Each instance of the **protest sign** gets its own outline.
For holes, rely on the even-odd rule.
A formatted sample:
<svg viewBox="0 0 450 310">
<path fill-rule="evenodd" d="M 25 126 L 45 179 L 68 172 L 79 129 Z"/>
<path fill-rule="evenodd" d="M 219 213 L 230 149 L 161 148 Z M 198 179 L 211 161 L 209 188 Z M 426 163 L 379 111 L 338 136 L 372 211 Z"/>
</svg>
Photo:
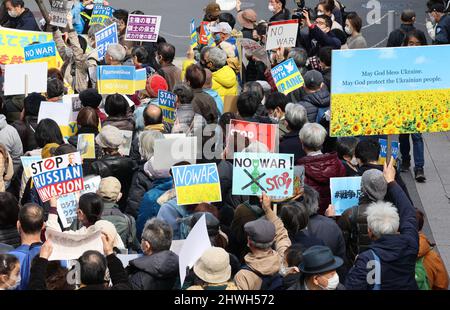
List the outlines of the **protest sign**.
<svg viewBox="0 0 450 310">
<path fill-rule="evenodd" d="M 281 21 L 270 23 L 268 29 L 267 33 L 266 50 L 271 50 L 280 48 L 296 47 L 297 36 L 299 28 L 298 20 L 287 20 L 285 21 Z"/>
<path fill-rule="evenodd" d="M 256 61 L 260 61 L 263 62 L 269 69 L 271 66 L 270 61 L 267 53 L 265 47 L 262 46 L 257 42 L 253 40 L 245 38 L 239 40 L 243 49 L 244 50 L 243 55 L 247 55 L 255 58 Z M 247 61 L 247 57 L 243 57 L 243 61 Z"/>
<path fill-rule="evenodd" d="M 57 68 L 57 51 L 55 42 L 46 42 L 48 43 L 35 44 L 24 47 L 24 51 L 25 59 L 26 63 L 30 63 L 47 62 L 48 64 L 48 68 Z"/>
<path fill-rule="evenodd" d="M 75 120 L 74 119 L 72 108 L 72 100 L 66 100 L 62 102 L 41 102 L 38 117 L 38 124 L 42 119 L 46 119 L 46 118 L 54 120 L 59 126 L 61 130 L 63 137 L 70 137 L 76 135 L 78 128 Z"/>
<path fill-rule="evenodd" d="M 83 173 L 81 163 L 81 157 L 79 153 L 72 153 L 70 154 L 53 157 L 34 162 L 30 165 L 34 185 L 42 201 L 45 202 L 49 200 L 53 197 L 64 195 L 80 191 L 84 189 Z"/>
<path fill-rule="evenodd" d="M 144 69 L 140 69 L 135 71 L 135 90 L 138 91 L 143 90 L 146 88 L 147 76 L 147 71 L 144 67 Z"/>
<path fill-rule="evenodd" d="M 132 131 L 122 130 L 121 131 L 121 132 L 124 138 L 123 142 L 119 147 L 119 153 L 123 155 L 124 156 L 129 156 L 131 148 L 133 133 Z"/>
<path fill-rule="evenodd" d="M 104 25 L 105 21 L 113 16 L 114 11 L 115 11 L 112 7 L 100 5 L 95 5 L 93 10 L 92 12 L 91 19 L 89 25 L 93 25 L 97 24 Z"/>
<path fill-rule="evenodd" d="M 59 218 L 64 228 L 67 228 L 71 226 L 73 222 L 77 219 L 77 215 L 76 211 L 78 206 L 78 199 L 77 194 L 71 192 L 71 194 L 59 196 L 57 200 L 57 210 Z"/>
<path fill-rule="evenodd" d="M 161 139 L 155 140 L 154 145 L 154 163 L 153 167 L 158 170 L 168 170 L 175 164 L 182 161 L 186 161 L 192 164 L 196 164 L 197 150 L 197 137 L 187 137 L 168 139 Z"/>
<path fill-rule="evenodd" d="M 44 93 L 47 91 L 47 75 L 48 65 L 45 61 L 41 63 L 17 64 L 5 65 L 5 71 L 4 94 L 5 96 L 16 95 L 25 95 L 33 92 Z"/>
<path fill-rule="evenodd" d="M 289 197 L 293 195 L 294 165 L 294 156 L 290 154 L 253 153 L 252 153 L 234 153 L 233 181 L 232 191 L 233 195 L 238 195 L 261 196 L 262 192 L 266 192 L 268 196 L 280 198 L 281 197 Z"/>
<path fill-rule="evenodd" d="M 100 185 L 101 179 L 101 177 L 99 176 L 90 176 L 92 177 L 85 178 L 84 181 L 84 189 L 80 192 L 80 196 L 85 194 L 88 193 L 96 193 L 98 190 Z"/>
<path fill-rule="evenodd" d="M 80 154 L 82 159 L 94 159 L 96 158 L 95 149 L 95 135 L 93 134 L 79 134 L 78 136 L 77 147 L 77 151 L 81 153 Z"/>
<path fill-rule="evenodd" d="M 100 230 L 92 231 L 88 230 L 85 234 L 75 234 L 59 232 L 51 229 L 46 229 L 46 239 L 51 240 L 53 249 L 48 261 L 61 260 L 78 260 L 85 252 L 90 250 L 97 251 L 103 254 L 103 243 L 101 239 L 102 234 Z"/>
<path fill-rule="evenodd" d="M 278 91 L 286 95 L 297 89 L 298 89 L 304 85 L 304 81 L 298 69 L 298 68 L 293 59 L 289 59 L 284 62 L 278 65 L 271 70 L 271 73 L 277 87 Z"/>
<path fill-rule="evenodd" d="M 95 33 L 95 37 L 98 57 L 99 60 L 102 60 L 105 56 L 107 52 L 108 46 L 111 44 L 117 44 L 118 42 L 118 36 L 117 25 L 118 24 L 114 23 L 113 24 Z"/>
<path fill-rule="evenodd" d="M 165 122 L 172 124 L 174 123 L 176 117 L 175 115 L 175 111 L 176 95 L 172 93 L 167 91 L 159 90 L 158 95 L 158 99 L 159 105 L 162 110 L 163 114 L 163 118 Z"/>
<path fill-rule="evenodd" d="M 180 284 L 182 288 L 186 275 L 187 267 L 192 268 L 198 259 L 202 256 L 205 251 L 211 247 L 210 238 L 209 239 L 206 223 L 206 217 L 207 216 L 203 215 L 194 226 L 191 230 L 188 236 L 184 242 L 180 252 L 179 253 L 179 262 Z"/>
<path fill-rule="evenodd" d="M 294 173 L 293 188 L 293 192 L 292 196 L 271 197 L 273 203 L 274 202 L 284 202 L 290 200 L 296 199 L 302 196 L 304 192 L 305 178 L 305 170 L 304 166 L 294 166 Z"/>
<path fill-rule="evenodd" d="M 117 93 L 125 95 L 133 95 L 135 92 L 134 76 L 135 76 L 135 66 L 99 66 L 97 70 L 97 82 L 98 90 L 100 94 L 115 94 Z"/>
<path fill-rule="evenodd" d="M 361 194 L 361 177 L 346 177 L 342 178 L 330 178 L 331 199 L 332 205 L 335 207 L 336 213 L 338 216 L 342 215 L 344 211 L 354 206 L 358 205 Z"/>
<path fill-rule="evenodd" d="M 210 203 L 213 202 L 220 202 L 222 199 L 221 194 L 220 181 L 217 169 L 217 165 L 215 164 L 205 164 L 191 165 L 172 167 L 172 172 L 175 186 L 178 205 L 185 205 L 196 204 L 204 202 Z"/>
<path fill-rule="evenodd" d="M 380 146 L 381 148 L 380 153 L 379 164 L 384 165 L 384 164 L 386 161 L 387 153 L 387 149 L 388 141 L 385 139 L 379 139 Z M 398 158 L 400 145 L 399 142 L 393 141 L 392 140 L 391 147 L 391 155 L 396 161 Z"/>
<path fill-rule="evenodd" d="M 243 121 L 237 120 L 231 120 L 230 125 L 229 132 L 229 136 L 237 133 L 243 136 L 248 138 L 251 142 L 258 141 L 267 146 L 270 152 L 274 153 L 278 152 L 278 141 L 277 137 L 278 131 L 278 124 L 263 124 Z"/>
<path fill-rule="evenodd" d="M 42 158 L 41 156 L 22 156 L 21 158 L 21 162 L 23 167 L 26 178 L 30 178 L 32 174 L 31 171 L 31 164 L 34 162 L 40 161 Z"/>
<path fill-rule="evenodd" d="M 176 254 L 179 255 L 184 244 L 185 240 L 172 240 L 171 246 L 169 250 Z"/>
<path fill-rule="evenodd" d="M 195 23 L 195 19 L 192 19 L 191 23 L 190 24 L 190 45 L 192 49 L 196 48 L 198 45 L 198 34 L 196 30 Z"/>
<path fill-rule="evenodd" d="M 444 132 L 450 130 L 450 77 L 448 73 L 450 69 L 450 63 L 447 58 L 450 52 L 450 45 L 437 45 L 416 47 L 379 48 L 333 51 L 332 59 L 331 133 L 332 137 L 353 136 L 388 135 L 433 132 Z"/>
<path fill-rule="evenodd" d="M 49 42 L 53 42 L 53 37 L 52 33 L 29 31 L 18 30 L 10 28 L 6 28 L 0 27 L 0 64 L 6 65 L 7 64 L 23 64 L 25 60 L 24 53 L 24 48 L 35 42 L 44 43 Z M 57 60 L 57 67 L 60 69 L 63 63 L 58 53 Z"/>
<path fill-rule="evenodd" d="M 157 42 L 161 21 L 161 16 L 142 15 L 134 14 L 129 14 L 128 21 L 126 31 L 125 40 L 132 41 Z"/>
<path fill-rule="evenodd" d="M 61 27 L 66 27 L 67 25 L 67 14 L 70 12 L 73 5 L 74 1 L 55 0 L 51 0 L 50 5 L 51 3 L 51 11 L 49 15 L 51 20 L 50 24 L 54 26 Z"/>
</svg>

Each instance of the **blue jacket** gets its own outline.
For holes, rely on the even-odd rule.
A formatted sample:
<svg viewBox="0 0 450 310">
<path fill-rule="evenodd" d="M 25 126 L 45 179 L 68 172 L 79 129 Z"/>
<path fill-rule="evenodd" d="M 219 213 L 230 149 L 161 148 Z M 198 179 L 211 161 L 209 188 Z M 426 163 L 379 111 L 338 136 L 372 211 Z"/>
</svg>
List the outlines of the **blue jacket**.
<svg viewBox="0 0 450 310">
<path fill-rule="evenodd" d="M 17 290 L 27 290 L 28 286 L 30 275 L 31 264 L 33 260 L 40 252 L 41 247 L 43 243 L 35 243 L 31 245 L 22 245 L 8 253 L 17 257 L 19 261 L 20 265 L 20 269 L 21 283 Z"/>
<path fill-rule="evenodd" d="M 376 284 L 381 284 L 380 289 L 385 290 L 419 290 L 415 278 L 415 266 L 419 248 L 419 237 L 417 229 L 415 210 L 409 199 L 399 185 L 395 182 L 389 184 L 388 189 L 388 193 L 392 196 L 394 204 L 397 207 L 400 218 L 399 234 L 389 235 L 385 235 L 375 241 L 370 245 L 368 250 L 360 254 L 356 260 L 355 264 L 347 275 L 345 285 L 346 289 L 351 290 L 369 290 L 374 289 L 374 285 L 370 285 L 367 280 L 369 271 L 370 271 L 369 278 L 375 279 L 374 265 L 367 263 L 376 261 L 373 252 L 379 257 L 381 268 L 381 281 Z"/>
<path fill-rule="evenodd" d="M 144 194 L 144 196 L 141 202 L 136 223 L 137 233 L 138 240 L 141 237 L 145 224 L 147 220 L 157 216 L 161 206 L 157 202 L 160 196 L 172 188 L 173 183 L 171 178 L 166 178 L 162 179 L 155 179 L 153 183 L 153 188 Z"/>
<path fill-rule="evenodd" d="M 178 206 L 176 197 L 175 197 L 162 205 L 158 213 L 157 218 L 166 222 L 172 227 L 173 231 L 173 240 L 181 240 L 186 238 L 188 233 L 187 231 L 187 227 L 186 223 L 184 223 L 183 219 L 186 219 L 189 215 L 188 211 L 187 211 L 185 206 Z"/>
<path fill-rule="evenodd" d="M 224 114 L 223 113 L 224 105 L 222 98 L 219 95 L 217 91 L 210 89 L 203 89 L 203 91 L 212 97 L 216 103 L 216 105 L 220 115 Z"/>
</svg>

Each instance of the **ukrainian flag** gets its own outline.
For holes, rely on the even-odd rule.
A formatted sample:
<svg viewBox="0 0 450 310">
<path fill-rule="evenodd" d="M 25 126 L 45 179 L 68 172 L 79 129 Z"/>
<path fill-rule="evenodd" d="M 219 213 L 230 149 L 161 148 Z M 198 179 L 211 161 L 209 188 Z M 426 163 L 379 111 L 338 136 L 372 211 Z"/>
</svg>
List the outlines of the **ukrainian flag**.
<svg viewBox="0 0 450 310">
<path fill-rule="evenodd" d="M 98 82 L 98 90 L 100 94 L 114 94 L 133 95 L 135 92 L 135 71 L 136 71 L 134 66 L 100 66 L 97 68 Z"/>
<path fill-rule="evenodd" d="M 208 25 L 204 25 L 205 35 L 206 33 L 208 43 L 208 47 L 215 47 L 216 45 L 216 44 L 212 35 L 207 26 Z"/>
<path fill-rule="evenodd" d="M 195 27 L 195 20 L 193 19 L 190 24 L 190 36 L 191 40 L 190 45 L 192 49 L 196 48 L 198 45 L 198 34 Z"/>
</svg>

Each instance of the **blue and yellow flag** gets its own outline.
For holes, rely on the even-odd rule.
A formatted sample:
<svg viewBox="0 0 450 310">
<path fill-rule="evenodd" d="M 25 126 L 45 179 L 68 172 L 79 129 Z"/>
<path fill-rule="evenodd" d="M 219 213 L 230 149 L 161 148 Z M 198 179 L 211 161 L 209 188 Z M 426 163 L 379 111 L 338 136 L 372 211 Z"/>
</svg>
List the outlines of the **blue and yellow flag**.
<svg viewBox="0 0 450 310">
<path fill-rule="evenodd" d="M 209 30 L 207 25 L 203 25 L 205 33 L 207 38 L 207 43 L 208 41 L 207 46 L 210 47 L 215 47 L 216 45 L 215 41 L 210 31 Z"/>
<path fill-rule="evenodd" d="M 195 21 L 193 18 L 190 24 L 190 45 L 192 49 L 196 48 L 198 45 L 198 34 L 195 27 Z"/>
</svg>

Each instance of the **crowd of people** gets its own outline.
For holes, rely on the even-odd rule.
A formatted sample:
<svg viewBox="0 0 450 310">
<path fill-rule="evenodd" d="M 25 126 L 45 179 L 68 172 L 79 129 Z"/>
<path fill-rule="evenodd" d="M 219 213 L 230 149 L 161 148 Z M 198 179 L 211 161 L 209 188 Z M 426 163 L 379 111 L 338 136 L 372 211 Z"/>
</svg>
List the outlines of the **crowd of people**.
<svg viewBox="0 0 450 310">
<path fill-rule="evenodd" d="M 359 15 L 333 0 L 319 0 L 314 8 L 302 10 L 296 47 L 268 51 L 269 65 L 257 57 L 240 53 L 239 40 L 246 37 L 264 46 L 269 22 L 292 19 L 285 0 L 268 0 L 271 17 L 266 21 L 259 19 L 268 13 L 242 8 L 239 0 L 235 11 L 223 11 L 214 1 L 205 7 L 203 21 L 208 24 L 214 43 L 188 49 L 187 58 L 179 68 L 174 63 L 176 48 L 161 35 L 155 43 L 125 41 L 128 14 L 152 13 L 115 8 L 114 16 L 101 25 L 88 26 L 94 5 L 92 0 L 75 1 L 65 29 L 37 23 L 31 11 L 19 0 L 4 0 L 1 26 L 24 30 L 51 31 L 64 66 L 48 71 L 47 93 L 16 96 L 1 96 L 0 139 L 0 290 L 162 290 L 182 289 L 197 290 L 448 290 L 448 272 L 434 245 L 422 231 L 425 214 L 414 206 L 400 172 L 409 170 L 411 163 L 409 135 L 400 136 L 402 160 L 380 165 L 379 137 L 332 138 L 329 134 L 332 50 L 368 48 Z M 242 149 L 230 147 L 230 140 L 238 138 L 238 134 L 229 136 L 226 129 L 232 119 L 267 124 L 278 124 L 279 152 L 294 155 L 295 165 L 305 167 L 305 184 L 299 193 L 276 206 L 264 192 L 258 200 L 232 194 L 233 152 L 265 153 L 269 150 L 260 143 L 246 139 Z M 77 208 L 77 218 L 69 229 L 63 229 L 57 210 L 57 197 L 43 203 L 32 181 L 24 172 L 20 157 L 38 155 L 44 159 L 76 152 L 79 134 L 95 134 L 95 159 L 83 160 L 83 176 L 101 176 L 98 192 L 81 195 Z M 178 206 L 172 171 L 155 169 L 155 142 L 177 132 L 194 137 L 200 132 L 201 146 L 197 163 L 216 163 L 220 178 L 221 202 Z M 426 34 L 415 28 L 415 12 L 409 8 L 401 14 L 401 27 L 389 36 L 388 47 L 450 43 L 450 20 L 446 1 L 432 0 L 427 3 L 431 21 Z M 49 261 L 53 248 L 51 239 L 45 241 L 45 230 L 83 235 L 102 230 L 103 253 L 89 249 L 78 259 L 81 283 L 68 283 L 67 276 L 71 271 L 65 261 Z M 98 94 L 95 77 L 90 74 L 99 65 L 130 65 L 147 71 L 146 87 L 132 96 Z M 179 257 L 171 249 L 172 241 L 184 239 L 203 215 L 212 247 L 205 251 L 180 284 Z M 66 94 L 78 94 L 82 107 L 77 116 L 77 135 L 65 138 L 53 119 L 38 120 L 41 101 L 60 102 Z M 360 203 L 337 217 L 331 203 L 330 178 L 362 176 Z M 304 79 L 304 86 L 286 96 L 277 90 L 269 69 L 292 58 Z M 113 23 L 117 23 L 120 43 L 109 45 L 105 58 L 98 60 L 94 33 Z M 415 180 L 425 182 L 423 137 L 415 133 L 412 137 Z M 176 94 L 175 122 L 171 125 L 164 120 L 157 96 L 161 89 Z M 133 132 L 130 155 L 126 156 L 119 151 L 124 139 L 121 129 Z M 119 253 L 138 253 L 143 255 L 124 266 L 118 258 Z M 237 96 L 236 112 L 225 111 L 226 101 Z M 221 156 L 206 157 L 206 144 Z M 182 161 L 174 166 L 190 164 Z"/>
</svg>

